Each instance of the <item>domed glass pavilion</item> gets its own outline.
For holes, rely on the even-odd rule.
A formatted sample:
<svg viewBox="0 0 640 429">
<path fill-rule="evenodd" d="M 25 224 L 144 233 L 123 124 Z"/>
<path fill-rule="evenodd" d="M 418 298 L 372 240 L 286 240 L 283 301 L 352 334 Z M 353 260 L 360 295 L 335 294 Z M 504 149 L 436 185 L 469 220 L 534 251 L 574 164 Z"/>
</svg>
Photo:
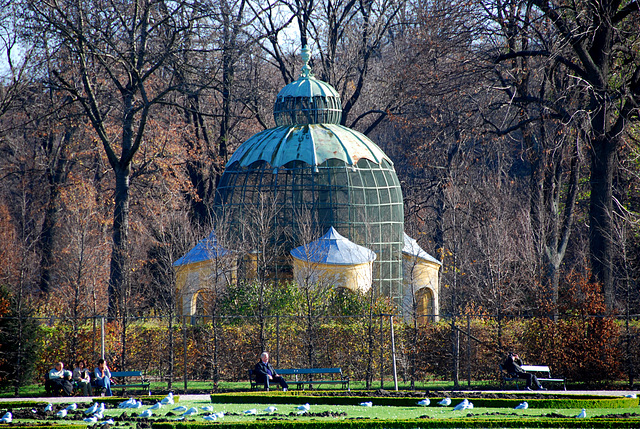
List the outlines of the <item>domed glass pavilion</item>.
<svg viewBox="0 0 640 429">
<path fill-rule="evenodd" d="M 305 47 L 303 51 L 304 66 L 300 78 L 280 90 L 274 108 L 275 127 L 254 135 L 236 150 L 228 162 L 219 184 L 214 208 L 218 221 L 227 224 L 236 243 L 243 242 L 249 228 L 259 228 L 256 223 L 265 221 L 259 212 L 266 202 L 277 209 L 272 212 L 280 231 L 273 236 L 273 242 L 284 246 L 286 251 L 317 238 L 331 227 L 353 242 L 371 249 L 378 255 L 373 266 L 373 283 L 380 293 L 393 299 L 400 305 L 402 298 L 402 258 L 404 219 L 402 191 L 392 162 L 379 147 L 363 134 L 340 125 L 342 110 L 339 94 L 328 84 L 314 78 L 309 67 L 309 50 Z M 315 236 L 305 236 L 304 231 L 314 231 Z"/>
</svg>

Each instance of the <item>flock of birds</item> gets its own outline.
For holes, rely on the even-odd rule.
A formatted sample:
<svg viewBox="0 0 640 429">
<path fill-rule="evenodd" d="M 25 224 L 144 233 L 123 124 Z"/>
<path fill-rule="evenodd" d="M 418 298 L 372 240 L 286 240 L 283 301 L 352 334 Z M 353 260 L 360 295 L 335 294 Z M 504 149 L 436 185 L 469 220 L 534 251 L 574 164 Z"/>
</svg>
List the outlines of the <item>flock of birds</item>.
<svg viewBox="0 0 640 429">
<path fill-rule="evenodd" d="M 104 418 L 105 403 L 96 403 L 83 412 L 86 417 L 82 420 L 86 423 L 96 423 Z M 155 410 L 159 410 L 168 405 L 174 405 L 173 393 L 169 393 L 165 398 L 140 413 L 139 417 L 147 418 L 153 416 Z M 194 416 L 199 413 L 198 409 L 194 407 L 189 408 L 182 406 L 173 407 L 171 411 L 181 414 L 174 420 L 181 420 L 187 417 Z M 203 415 L 203 419 L 209 421 L 215 421 L 224 417 L 224 412 L 214 412 L 213 406 L 202 406 L 201 411 L 209 414 Z M 143 407 L 142 401 L 131 398 L 120 403 L 117 408 L 126 409 L 139 409 Z M 70 411 L 76 411 L 78 407 L 76 403 L 72 403 L 65 408 L 57 412 L 55 416 L 59 418 L 65 418 Z M 458 411 L 469 409 L 473 409 L 474 404 L 465 398 L 461 402 L 454 406 L 453 410 Z M 300 415 L 310 412 L 311 406 L 307 403 L 296 407 L 297 414 Z M 6 412 L 0 420 L 0 423 L 11 423 L 13 418 L 12 412 Z M 451 405 L 452 401 L 450 397 L 446 397 L 437 403 L 440 407 L 447 407 Z M 417 402 L 417 405 L 424 407 L 428 406 L 432 403 L 428 397 Z M 261 412 L 269 414 L 274 413 L 278 409 L 274 406 L 269 406 Z M 243 411 L 244 415 L 254 415 L 258 414 L 258 410 L 254 408 Z M 528 409 L 529 404 L 525 401 L 515 407 L 515 409 L 524 410 Z M 586 409 L 583 408 L 576 418 L 587 418 Z M 359 405 L 365 407 L 372 407 L 373 403 L 370 401 L 359 403 Z M 102 425 L 107 424 L 114 424 L 113 419 L 108 419 L 101 422 Z M 51 411 L 53 406 L 50 403 L 45 406 L 44 412 Z M 632 398 L 636 397 L 636 394 L 625 395 Z"/>
</svg>

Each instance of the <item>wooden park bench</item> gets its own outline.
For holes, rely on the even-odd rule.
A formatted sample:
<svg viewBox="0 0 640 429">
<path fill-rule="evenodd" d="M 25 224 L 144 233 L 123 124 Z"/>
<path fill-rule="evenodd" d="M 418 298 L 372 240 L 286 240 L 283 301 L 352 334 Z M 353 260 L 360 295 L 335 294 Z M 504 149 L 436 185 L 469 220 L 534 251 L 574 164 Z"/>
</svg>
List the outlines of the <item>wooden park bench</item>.
<svg viewBox="0 0 640 429">
<path fill-rule="evenodd" d="M 349 377 L 343 374 L 341 368 L 295 368 L 291 369 L 281 369 L 277 370 L 278 374 L 283 376 L 296 376 L 291 380 L 286 377 L 285 378 L 290 387 L 295 385 L 299 390 L 301 386 L 303 390 L 306 384 L 311 390 L 314 385 L 339 385 L 346 390 L 350 390 L 349 381 Z M 249 378 L 252 390 L 258 389 L 262 384 L 256 382 L 255 370 L 249 369 Z M 313 375 L 325 375 L 327 374 L 338 375 L 340 379 L 314 379 Z"/>
<path fill-rule="evenodd" d="M 115 380 L 116 384 L 111 384 L 111 390 L 120 389 L 124 390 L 130 388 L 139 388 L 147 391 L 149 396 L 151 395 L 150 386 L 150 382 L 146 380 L 142 371 L 113 371 L 110 378 Z M 99 388 L 94 385 L 94 393 L 100 393 L 101 388 Z M 127 378 L 131 378 L 133 377 L 139 379 L 127 382 Z"/>
<path fill-rule="evenodd" d="M 563 384 L 563 389 L 566 390 L 566 385 L 565 378 L 561 377 L 552 377 L 551 374 L 550 367 L 545 365 L 521 365 L 521 368 L 525 371 L 534 374 L 540 383 L 545 382 L 554 382 Z M 524 381 L 524 379 L 518 378 L 516 374 L 509 374 L 501 363 L 499 366 L 502 376 L 503 382 L 515 382 L 517 388 L 519 389 L 518 381 Z"/>
</svg>

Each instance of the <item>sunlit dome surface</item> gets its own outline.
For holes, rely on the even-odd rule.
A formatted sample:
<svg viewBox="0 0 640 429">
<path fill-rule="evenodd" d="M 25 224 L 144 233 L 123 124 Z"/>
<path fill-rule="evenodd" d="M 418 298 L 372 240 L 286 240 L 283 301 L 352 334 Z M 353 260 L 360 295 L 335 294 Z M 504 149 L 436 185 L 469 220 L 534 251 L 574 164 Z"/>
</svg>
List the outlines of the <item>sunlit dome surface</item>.
<svg viewBox="0 0 640 429">
<path fill-rule="evenodd" d="M 325 163 L 329 159 L 339 160 L 349 165 L 355 165 L 360 159 L 364 158 L 379 164 L 385 159 L 390 165 L 392 162 L 377 145 L 364 135 L 354 130 L 336 124 L 314 124 L 307 125 L 283 126 L 266 130 L 253 136 L 234 152 L 227 165 L 236 163 L 240 166 L 249 166 L 259 161 L 263 161 L 274 167 L 281 167 L 293 161 L 299 161 L 315 166 Z"/>
</svg>

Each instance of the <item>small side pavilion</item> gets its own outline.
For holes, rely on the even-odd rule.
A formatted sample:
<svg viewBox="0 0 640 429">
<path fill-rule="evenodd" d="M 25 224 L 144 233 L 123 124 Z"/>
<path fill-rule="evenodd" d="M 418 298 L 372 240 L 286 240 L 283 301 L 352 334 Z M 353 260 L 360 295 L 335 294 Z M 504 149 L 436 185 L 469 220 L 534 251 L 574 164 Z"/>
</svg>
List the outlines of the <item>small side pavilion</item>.
<svg viewBox="0 0 640 429">
<path fill-rule="evenodd" d="M 290 253 L 293 258 L 293 268 L 294 278 L 300 286 L 329 285 L 346 288 L 353 291 L 368 292 L 372 284 L 372 274 L 373 262 L 376 258 L 376 254 L 372 250 L 354 243 L 338 233 L 334 228 L 330 227 L 326 234 L 313 242 L 294 248 Z"/>
<path fill-rule="evenodd" d="M 405 320 L 409 321 L 416 317 L 421 324 L 429 320 L 438 322 L 439 304 L 439 271 L 442 263 L 422 249 L 416 240 L 404 233 L 403 260 L 403 285 L 404 293 L 402 309 Z"/>
<path fill-rule="evenodd" d="M 237 263 L 231 252 L 219 245 L 215 236 L 215 232 L 211 232 L 209 236 L 200 241 L 197 245 L 173 264 L 176 271 L 176 285 L 178 301 L 178 309 L 184 317 L 196 314 L 198 297 L 203 298 L 208 297 L 215 299 L 216 292 L 237 281 Z"/>
</svg>

